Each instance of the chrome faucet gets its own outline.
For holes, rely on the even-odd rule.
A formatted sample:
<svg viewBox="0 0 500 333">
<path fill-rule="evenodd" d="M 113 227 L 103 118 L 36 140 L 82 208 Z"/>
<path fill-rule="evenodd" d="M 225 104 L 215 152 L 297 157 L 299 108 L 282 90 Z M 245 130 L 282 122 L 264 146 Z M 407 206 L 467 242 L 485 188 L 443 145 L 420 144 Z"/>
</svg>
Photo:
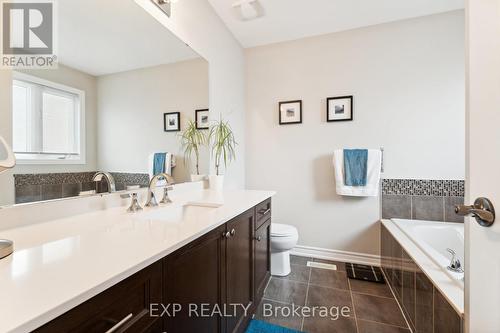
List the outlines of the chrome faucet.
<svg viewBox="0 0 500 333">
<path fill-rule="evenodd" d="M 460 260 L 457 258 L 456 257 L 456 252 L 449 248 L 447 248 L 447 250 L 452 256 L 450 265 L 446 268 L 449 270 L 453 272 L 459 273 L 463 273 L 464 271 L 462 268 Z"/>
<path fill-rule="evenodd" d="M 103 178 L 104 178 L 108 186 L 108 192 L 111 193 L 116 192 L 116 184 L 114 178 L 110 173 L 106 172 L 100 172 L 102 171 L 98 172 L 93 176 L 93 181 L 95 182 L 99 182 L 103 180 Z"/>
<path fill-rule="evenodd" d="M 164 179 L 167 185 L 164 188 L 164 192 L 163 197 L 160 203 L 163 204 L 171 203 L 172 202 L 168 195 L 168 191 L 174 189 L 170 186 L 172 183 L 168 181 L 170 176 L 165 173 L 161 173 L 156 175 L 151 179 L 148 190 L 148 194 L 147 201 L 145 205 L 147 207 L 155 207 L 159 205 L 156 199 L 154 191 L 157 187 L 158 181 Z"/>
</svg>

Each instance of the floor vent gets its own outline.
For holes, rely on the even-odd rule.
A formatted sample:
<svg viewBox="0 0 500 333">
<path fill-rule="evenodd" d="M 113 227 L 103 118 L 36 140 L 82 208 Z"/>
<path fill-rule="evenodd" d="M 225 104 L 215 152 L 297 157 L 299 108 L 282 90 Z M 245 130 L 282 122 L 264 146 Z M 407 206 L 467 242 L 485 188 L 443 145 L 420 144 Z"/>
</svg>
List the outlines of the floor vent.
<svg viewBox="0 0 500 333">
<path fill-rule="evenodd" d="M 334 264 L 329 264 L 317 262 L 308 261 L 307 264 L 308 267 L 323 269 L 332 270 L 337 270 L 337 266 Z"/>
<path fill-rule="evenodd" d="M 367 281 L 372 282 L 381 283 L 385 283 L 383 275 L 380 268 L 372 266 L 357 264 L 350 263 L 346 263 L 346 269 L 347 275 L 349 279 L 354 279 Z"/>
</svg>

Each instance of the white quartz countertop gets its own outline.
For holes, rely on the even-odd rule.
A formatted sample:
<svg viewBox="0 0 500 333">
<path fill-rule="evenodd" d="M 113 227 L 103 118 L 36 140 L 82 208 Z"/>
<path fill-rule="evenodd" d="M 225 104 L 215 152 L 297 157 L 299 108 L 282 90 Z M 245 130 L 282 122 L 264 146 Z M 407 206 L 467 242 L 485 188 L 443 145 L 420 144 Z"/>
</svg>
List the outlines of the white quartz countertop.
<svg viewBox="0 0 500 333">
<path fill-rule="evenodd" d="M 138 214 L 127 214 L 125 207 L 118 207 L 16 228 L 0 231 L 0 238 L 14 240 L 15 252 L 10 256 L 0 260 L 0 332 L 28 332 L 39 327 L 128 277 L 244 212 L 275 194 L 269 191 L 231 191 L 220 193 L 204 190 L 196 190 L 173 198 L 174 203 L 166 206 L 148 209 Z M 185 206 L 192 201 L 222 204 L 217 208 Z"/>
</svg>

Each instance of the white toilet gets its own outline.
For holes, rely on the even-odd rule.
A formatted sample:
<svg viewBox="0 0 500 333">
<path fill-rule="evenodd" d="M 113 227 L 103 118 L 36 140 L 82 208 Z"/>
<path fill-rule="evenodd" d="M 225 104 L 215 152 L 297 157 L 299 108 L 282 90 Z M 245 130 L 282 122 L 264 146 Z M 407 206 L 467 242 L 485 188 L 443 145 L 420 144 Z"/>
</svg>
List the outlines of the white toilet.
<svg viewBox="0 0 500 333">
<path fill-rule="evenodd" d="M 271 223 L 271 275 L 278 276 L 286 276 L 291 273 L 290 260 L 290 250 L 294 248 L 298 241 L 298 232 L 296 228 L 290 225 Z"/>
</svg>

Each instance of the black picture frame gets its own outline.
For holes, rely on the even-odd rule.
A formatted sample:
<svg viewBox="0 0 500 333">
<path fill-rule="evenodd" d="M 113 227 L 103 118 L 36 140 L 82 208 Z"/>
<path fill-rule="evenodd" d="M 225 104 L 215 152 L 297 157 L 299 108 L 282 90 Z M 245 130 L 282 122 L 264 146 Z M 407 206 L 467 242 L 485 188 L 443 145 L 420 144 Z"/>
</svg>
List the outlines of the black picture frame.
<svg viewBox="0 0 500 333">
<path fill-rule="evenodd" d="M 327 98 L 326 102 L 327 106 L 326 111 L 326 118 L 327 122 L 349 121 L 352 121 L 354 118 L 353 98 L 352 94 L 347 96 L 331 97 Z M 337 100 L 341 100 L 343 99 L 347 99 L 351 101 L 349 102 L 350 108 L 350 116 L 345 118 L 337 119 L 333 119 L 329 116 L 331 115 L 330 111 L 330 101 Z"/>
<path fill-rule="evenodd" d="M 209 109 L 198 109 L 200 110 L 195 110 L 195 116 L 196 128 L 200 130 L 205 130 L 209 129 L 208 121 L 206 127 L 204 126 L 200 126 L 200 121 L 201 116 L 198 114 L 207 112 L 208 114 L 209 110 Z"/>
<path fill-rule="evenodd" d="M 180 112 L 171 112 L 169 113 L 164 113 L 164 131 L 167 132 L 176 132 L 180 131 L 181 123 L 181 117 Z M 168 118 L 171 116 L 172 116 L 172 115 L 176 117 L 177 126 L 174 127 L 176 128 L 168 128 L 174 125 L 168 124 L 167 123 Z"/>
<path fill-rule="evenodd" d="M 279 106 L 278 110 L 279 114 L 279 124 L 282 125 L 301 124 L 302 122 L 302 100 L 294 100 L 292 101 L 287 101 L 279 102 Z M 283 118 L 282 106 L 288 104 L 299 104 L 299 119 L 296 121 L 285 121 Z"/>
</svg>

